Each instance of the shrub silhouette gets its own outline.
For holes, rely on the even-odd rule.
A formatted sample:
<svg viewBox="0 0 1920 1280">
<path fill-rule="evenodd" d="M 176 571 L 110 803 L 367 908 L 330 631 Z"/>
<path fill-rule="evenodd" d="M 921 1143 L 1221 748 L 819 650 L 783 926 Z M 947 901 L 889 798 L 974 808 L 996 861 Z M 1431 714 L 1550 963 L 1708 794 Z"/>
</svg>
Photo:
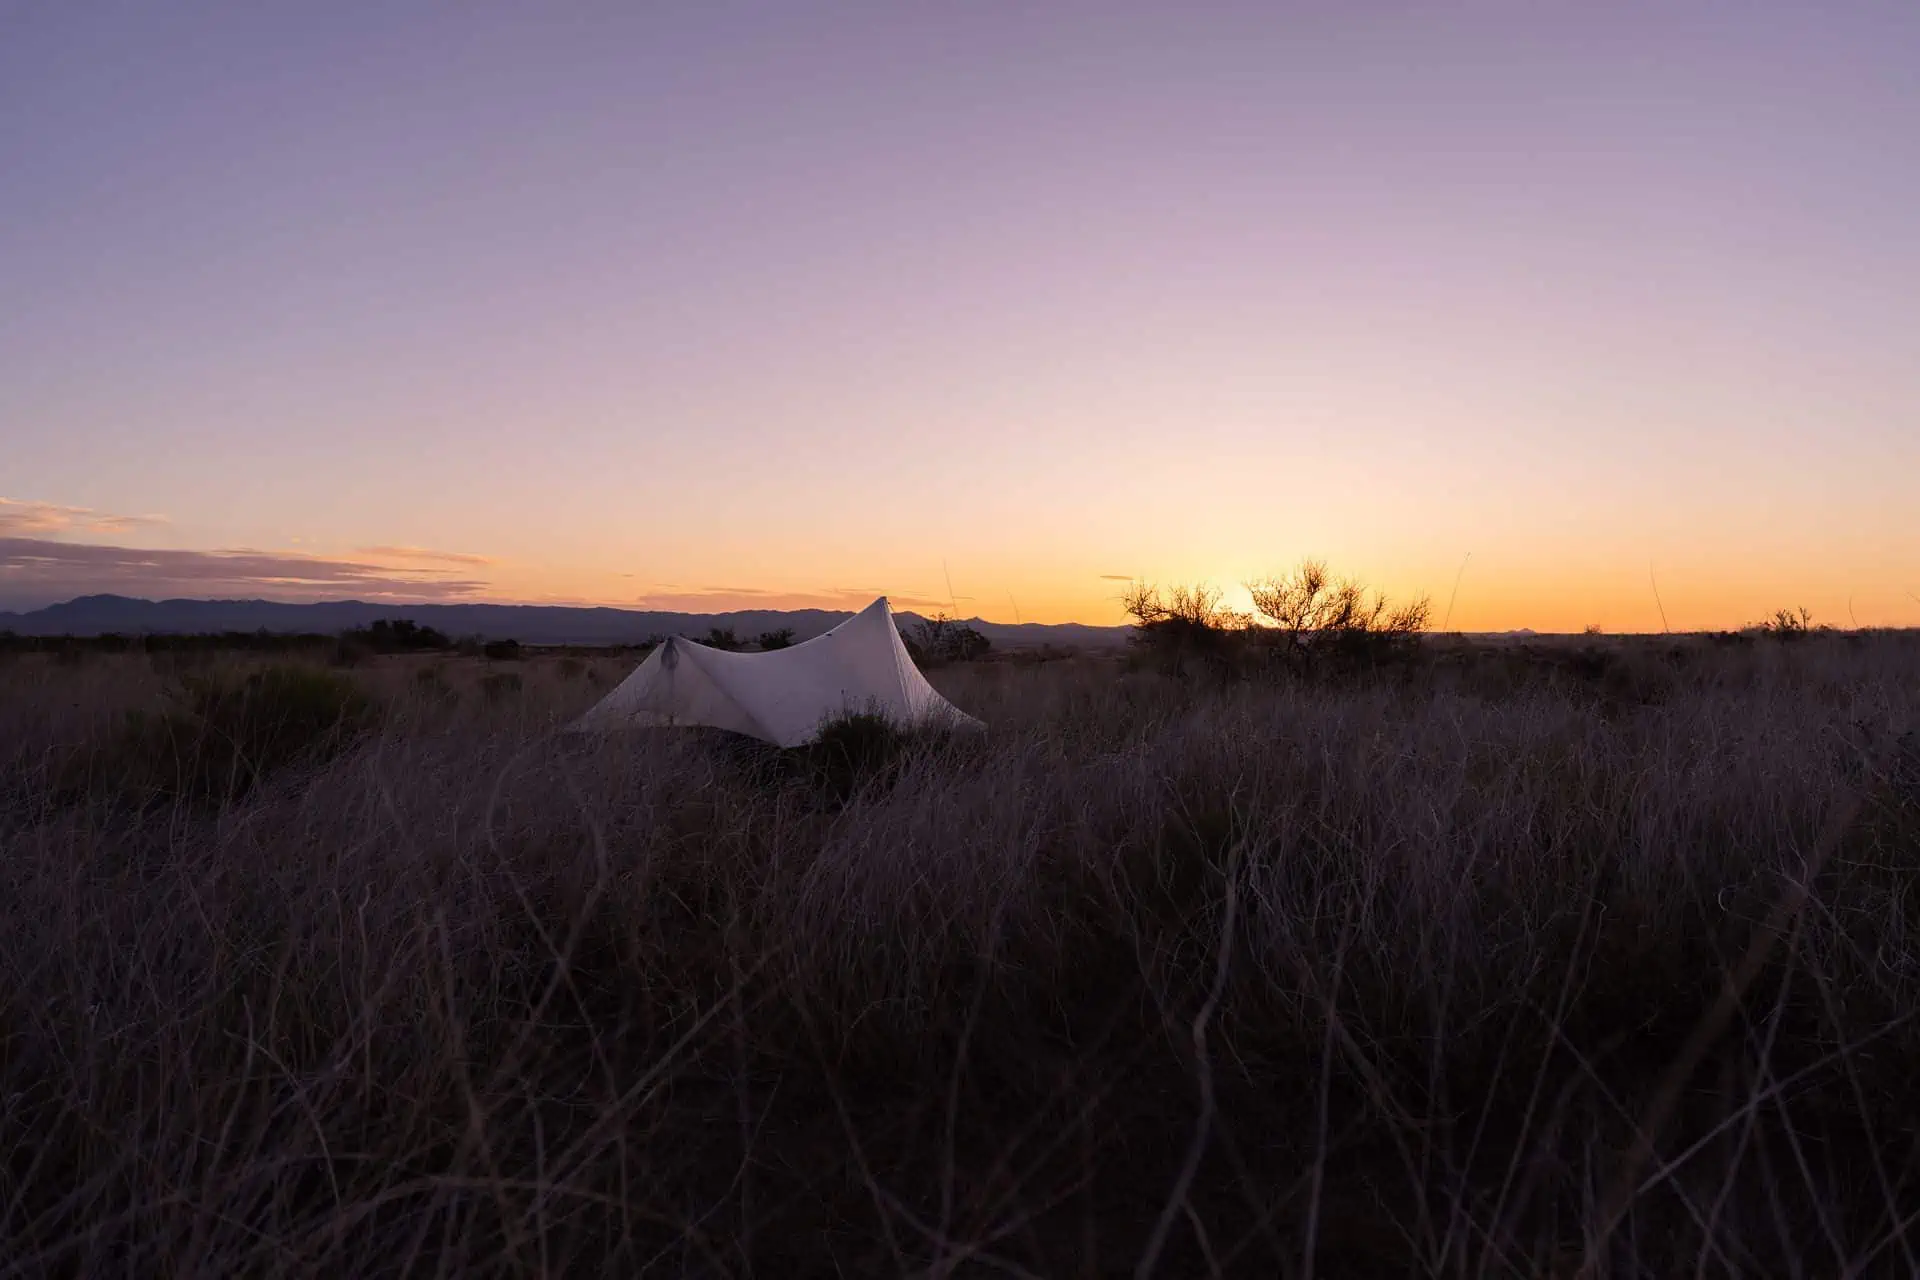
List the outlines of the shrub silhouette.
<svg viewBox="0 0 1920 1280">
<path fill-rule="evenodd" d="M 761 651 L 772 651 L 790 647 L 794 642 L 795 632 L 791 627 L 763 632 L 757 637 L 756 644 Z"/>
<path fill-rule="evenodd" d="M 1398 606 L 1350 579 L 1333 579 L 1321 561 L 1307 560 L 1291 573 L 1245 584 L 1255 607 L 1254 615 L 1226 609 L 1219 589 L 1208 585 L 1177 586 L 1165 591 L 1150 583 L 1132 582 L 1122 599 L 1123 608 L 1136 622 L 1133 640 L 1161 669 L 1176 675 L 1200 672 L 1223 675 L 1239 672 L 1252 659 L 1257 667 L 1313 676 L 1345 675 L 1413 656 L 1429 621 L 1430 605 L 1425 596 Z"/>
<path fill-rule="evenodd" d="M 447 636 L 436 629 L 421 625 L 409 619 L 378 619 L 365 628 L 350 630 L 342 634 L 342 640 L 357 643 L 376 653 L 416 652 L 447 649 L 451 643 Z"/>
<path fill-rule="evenodd" d="M 522 647 L 516 639 L 503 639 L 486 643 L 481 650 L 483 655 L 487 660 L 508 661 L 515 661 L 523 658 Z"/>
<path fill-rule="evenodd" d="M 1163 593 L 1160 587 L 1142 582 L 1131 583 L 1122 599 L 1123 609 L 1135 620 L 1136 630 L 1130 638 L 1162 671 L 1175 675 L 1203 672 L 1222 676 L 1232 669 L 1238 635 L 1247 627 L 1249 619 L 1222 606 L 1220 589 L 1210 586 L 1175 586 Z"/>
<path fill-rule="evenodd" d="M 824 723 L 814 741 L 794 750 L 820 798 L 832 804 L 844 804 L 869 786 L 884 786 L 896 777 L 904 759 L 909 737 L 887 717 L 875 712 L 846 713 Z"/>
<path fill-rule="evenodd" d="M 951 662 L 975 660 L 985 656 L 991 649 L 991 641 L 975 628 L 953 619 L 942 613 L 917 623 L 906 638 L 910 654 L 919 666 L 936 666 Z"/>
<path fill-rule="evenodd" d="M 1776 610 L 1772 616 L 1758 624 L 1753 629 L 1764 635 L 1783 640 L 1795 640 L 1802 639 L 1812 634 L 1829 631 L 1828 626 L 1814 624 L 1810 611 L 1803 607 L 1796 610 L 1783 608 Z"/>
<path fill-rule="evenodd" d="M 737 651 L 743 647 L 731 628 L 712 627 L 700 642 L 707 647 L 727 651 Z"/>
<path fill-rule="evenodd" d="M 1349 671 L 1408 656 L 1429 622 L 1430 602 L 1423 596 L 1401 606 L 1391 606 L 1386 598 L 1349 579 L 1332 579 L 1323 561 L 1306 560 L 1292 573 L 1245 584 L 1265 625 L 1249 631 L 1282 666 L 1298 671 Z"/>
</svg>

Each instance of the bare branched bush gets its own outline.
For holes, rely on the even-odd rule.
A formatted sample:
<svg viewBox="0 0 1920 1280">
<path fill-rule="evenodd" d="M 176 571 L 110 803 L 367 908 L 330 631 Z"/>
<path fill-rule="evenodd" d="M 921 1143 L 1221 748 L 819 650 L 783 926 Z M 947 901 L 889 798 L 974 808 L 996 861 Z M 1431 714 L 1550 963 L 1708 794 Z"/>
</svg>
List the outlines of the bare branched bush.
<svg viewBox="0 0 1920 1280">
<path fill-rule="evenodd" d="M 1427 629 L 1431 605 L 1425 596 L 1397 606 L 1350 579 L 1332 579 L 1323 562 L 1308 559 L 1291 573 L 1246 584 L 1263 625 L 1256 634 L 1268 653 L 1286 667 L 1297 670 L 1336 667 L 1343 670 L 1372 666 L 1412 652 L 1414 642 Z"/>
<path fill-rule="evenodd" d="M 1831 630 L 1824 625 L 1816 625 L 1809 610 L 1801 606 L 1798 610 L 1783 608 L 1779 609 L 1769 618 L 1755 625 L 1751 630 L 1763 635 L 1782 640 L 1797 640 L 1818 632 Z"/>
<path fill-rule="evenodd" d="M 1134 641 L 1162 671 L 1176 675 L 1202 672 L 1221 676 L 1233 668 L 1235 653 L 1235 633 L 1244 630 L 1250 620 L 1224 606 L 1220 589 L 1209 585 L 1176 585 L 1163 591 L 1158 585 L 1135 581 L 1128 586 L 1121 600 L 1124 611 L 1135 620 Z"/>
</svg>

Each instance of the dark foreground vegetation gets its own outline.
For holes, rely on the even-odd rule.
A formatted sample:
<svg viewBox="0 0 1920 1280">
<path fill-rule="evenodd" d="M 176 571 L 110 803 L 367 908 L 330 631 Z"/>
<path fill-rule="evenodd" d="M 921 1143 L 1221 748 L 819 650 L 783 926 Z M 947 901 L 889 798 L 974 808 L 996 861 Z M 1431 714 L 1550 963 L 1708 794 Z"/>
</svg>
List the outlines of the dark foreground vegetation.
<svg viewBox="0 0 1920 1280">
<path fill-rule="evenodd" d="M 810 752 L 783 754 L 681 734 L 581 743 L 554 736 L 635 659 L 396 652 L 343 668 L 324 653 L 0 655 L 0 1275 L 82 1274 L 1309 1275 L 1905 1274 L 1915 1270 L 1920 1189 L 1920 642 L 1895 633 L 1592 641 L 1496 650 L 1405 638 L 1389 615 L 1370 661 L 1160 661 L 953 662 L 934 673 L 945 693 L 992 726 L 985 738 L 915 742 L 857 723 Z"/>
</svg>

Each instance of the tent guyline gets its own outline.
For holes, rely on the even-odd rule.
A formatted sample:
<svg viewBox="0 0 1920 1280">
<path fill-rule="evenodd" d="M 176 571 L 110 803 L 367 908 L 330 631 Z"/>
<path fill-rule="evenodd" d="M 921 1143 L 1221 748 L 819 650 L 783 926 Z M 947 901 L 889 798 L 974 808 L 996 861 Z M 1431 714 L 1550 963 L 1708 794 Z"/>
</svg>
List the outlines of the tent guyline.
<svg viewBox="0 0 1920 1280">
<path fill-rule="evenodd" d="M 904 727 L 932 726 L 981 729 L 985 726 L 940 696 L 915 665 L 899 633 L 887 598 L 882 596 L 853 617 L 818 637 L 783 649 L 752 653 L 719 650 L 679 637 L 668 637 L 617 687 L 569 727 L 575 732 L 610 732 L 637 727 L 704 726 L 745 734 L 785 748 L 811 743 L 830 720 L 850 714 L 875 714 Z"/>
</svg>

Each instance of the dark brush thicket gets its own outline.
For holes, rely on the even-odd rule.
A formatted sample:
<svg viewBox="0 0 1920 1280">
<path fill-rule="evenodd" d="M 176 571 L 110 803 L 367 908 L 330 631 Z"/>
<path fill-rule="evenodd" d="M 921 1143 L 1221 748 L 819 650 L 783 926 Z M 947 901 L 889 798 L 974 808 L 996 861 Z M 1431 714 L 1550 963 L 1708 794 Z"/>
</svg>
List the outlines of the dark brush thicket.
<svg viewBox="0 0 1920 1280">
<path fill-rule="evenodd" d="M 110 633 L 84 636 L 24 636 L 0 630 L 0 653 L 25 654 L 45 653 L 58 656 L 135 653 L 268 653 L 279 654 L 329 649 L 339 641 L 335 635 L 276 633 L 267 631 L 188 634 L 150 634 L 130 635 Z"/>
<path fill-rule="evenodd" d="M 1397 606 L 1350 579 L 1333 579 L 1323 562 L 1307 560 L 1292 572 L 1247 584 L 1255 612 L 1243 614 L 1223 607 L 1221 591 L 1215 587 L 1178 585 L 1166 591 L 1150 583 L 1132 582 L 1123 597 L 1123 608 L 1135 621 L 1134 643 L 1169 674 L 1243 675 L 1252 672 L 1316 677 L 1347 676 L 1413 661 L 1423 656 L 1417 641 L 1427 627 L 1430 606 L 1424 598 Z"/>
<path fill-rule="evenodd" d="M 911 658 L 921 667 L 935 667 L 956 662 L 976 661 L 987 656 L 992 648 L 991 640 L 975 628 L 941 613 L 913 624 L 902 638 Z"/>
<path fill-rule="evenodd" d="M 344 642 L 361 644 L 376 653 L 393 653 L 443 651 L 453 646 L 447 635 L 434 628 L 406 619 L 378 619 L 366 627 L 343 632 L 341 638 Z"/>
</svg>

